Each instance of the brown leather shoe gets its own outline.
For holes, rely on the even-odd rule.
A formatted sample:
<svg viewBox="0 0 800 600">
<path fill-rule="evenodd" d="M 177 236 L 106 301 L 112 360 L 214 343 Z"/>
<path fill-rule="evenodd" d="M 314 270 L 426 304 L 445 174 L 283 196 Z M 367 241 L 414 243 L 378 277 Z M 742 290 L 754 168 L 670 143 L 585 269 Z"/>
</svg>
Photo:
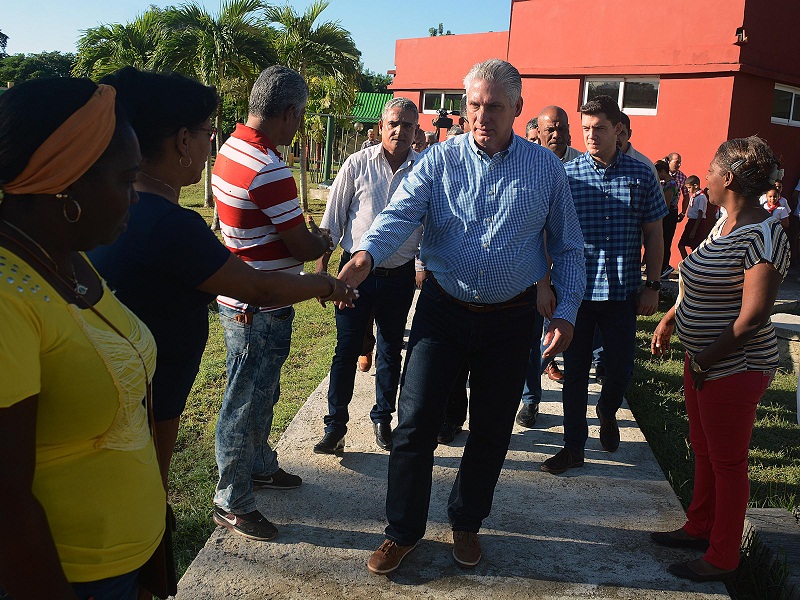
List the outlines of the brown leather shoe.
<svg viewBox="0 0 800 600">
<path fill-rule="evenodd" d="M 417 546 L 418 542 L 412 545 L 406 546 L 401 546 L 390 540 L 386 539 L 376 551 L 372 554 L 367 563 L 367 567 L 370 572 L 377 574 L 387 574 L 397 569 L 405 556 Z"/>
<path fill-rule="evenodd" d="M 578 453 L 565 447 L 555 455 L 543 462 L 540 466 L 540 470 L 554 474 L 560 474 L 571 468 L 575 468 L 584 466 L 584 456 L 583 452 Z"/>
<path fill-rule="evenodd" d="M 620 432 L 616 417 L 607 418 L 603 416 L 599 408 L 600 407 L 596 407 L 596 414 L 600 423 L 599 439 L 604 450 L 611 452 L 615 452 L 618 448 L 620 444 Z"/>
<path fill-rule="evenodd" d="M 545 367 L 544 372 L 548 377 L 549 379 L 558 383 L 563 383 L 564 376 L 559 369 L 555 361 L 552 361 Z"/>
<path fill-rule="evenodd" d="M 482 550 L 476 533 L 464 531 L 453 531 L 454 546 L 453 549 L 453 557 L 458 564 L 463 567 L 471 568 L 478 564 L 482 556 Z"/>
<path fill-rule="evenodd" d="M 369 372 L 372 366 L 372 353 L 360 356 L 359 357 L 357 362 L 359 371 L 364 372 Z"/>
</svg>

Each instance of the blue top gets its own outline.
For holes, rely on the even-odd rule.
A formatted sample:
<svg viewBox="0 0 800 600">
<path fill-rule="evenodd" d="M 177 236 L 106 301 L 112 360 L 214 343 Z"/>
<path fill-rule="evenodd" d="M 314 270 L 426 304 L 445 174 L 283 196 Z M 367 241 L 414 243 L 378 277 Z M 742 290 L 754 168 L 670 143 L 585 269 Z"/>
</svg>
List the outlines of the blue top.
<svg viewBox="0 0 800 600">
<path fill-rule="evenodd" d="M 613 161 L 605 168 L 594 160 L 588 152 L 564 165 L 571 189 L 575 207 L 585 241 L 586 278 L 587 282 L 584 299 L 596 301 L 623 300 L 641 284 L 641 270 L 642 224 L 659 220 L 668 214 L 658 181 L 646 165 L 618 151 Z"/>
<path fill-rule="evenodd" d="M 197 373 L 201 357 L 208 338 L 208 305 L 215 300 L 215 295 L 200 291 L 195 288 L 218 271 L 231 255 L 211 231 L 202 217 L 194 211 L 183 208 L 158 195 L 139 192 L 139 202 L 131 205 L 128 229 L 110 246 L 101 246 L 87 253 L 92 262 L 119 299 L 135 313 L 150 329 L 157 343 L 157 365 L 153 386 L 154 410 L 157 420 L 175 418 L 175 404 L 179 402 L 181 411 Z"/>
<path fill-rule="evenodd" d="M 421 259 L 448 293 L 465 302 L 487 304 L 500 303 L 515 297 L 543 277 L 548 270 L 543 239 L 546 230 L 548 251 L 554 263 L 553 280 L 560 300 L 554 317 L 574 322 L 585 286 L 583 243 L 563 165 L 554 153 L 514 135 L 509 148 L 490 157 L 477 147 L 471 133 L 434 145 L 422 156 L 394 194 L 390 203 L 377 217 L 357 249 L 369 251 L 377 265 L 394 252 L 424 220 L 425 229 L 421 244 Z"/>
</svg>

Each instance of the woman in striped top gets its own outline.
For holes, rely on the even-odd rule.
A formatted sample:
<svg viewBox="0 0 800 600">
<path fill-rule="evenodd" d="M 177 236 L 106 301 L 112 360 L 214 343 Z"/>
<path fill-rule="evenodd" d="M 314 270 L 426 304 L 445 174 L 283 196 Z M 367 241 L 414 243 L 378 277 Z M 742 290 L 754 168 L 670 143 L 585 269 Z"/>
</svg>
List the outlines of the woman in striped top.
<svg viewBox="0 0 800 600">
<path fill-rule="evenodd" d="M 710 166 L 707 179 L 710 200 L 727 210 L 727 216 L 718 222 L 707 239 L 679 265 L 680 287 L 677 303 L 663 318 L 652 337 L 651 352 L 658 357 L 669 351 L 670 337 L 675 329 L 685 348 L 684 385 L 692 448 L 695 454 L 695 477 L 692 503 L 687 512 L 687 523 L 677 531 L 652 533 L 651 538 L 662 545 L 706 550 L 705 557 L 668 567 L 673 574 L 696 581 L 722 581 L 737 568 L 744 518 L 749 494 L 747 454 L 758 401 L 771 381 L 778 363 L 777 339 L 769 318 L 779 287 L 789 268 L 789 243 L 781 226 L 759 204 L 759 196 L 780 178 L 777 160 L 764 140 L 754 137 L 727 141 L 720 146 Z"/>
</svg>

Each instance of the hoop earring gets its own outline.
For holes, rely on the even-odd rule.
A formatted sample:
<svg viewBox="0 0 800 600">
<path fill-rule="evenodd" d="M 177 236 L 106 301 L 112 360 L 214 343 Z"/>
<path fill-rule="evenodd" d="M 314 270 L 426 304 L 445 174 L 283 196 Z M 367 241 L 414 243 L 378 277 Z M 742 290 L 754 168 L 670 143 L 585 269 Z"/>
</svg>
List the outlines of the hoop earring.
<svg viewBox="0 0 800 600">
<path fill-rule="evenodd" d="M 81 217 L 82 211 L 81 207 L 78 202 L 74 199 L 70 198 L 69 194 L 58 194 L 55 196 L 60 197 L 65 199 L 65 200 L 62 206 L 62 213 L 66 221 L 71 224 L 77 223 Z M 68 201 L 70 201 L 75 205 L 77 209 L 77 213 L 74 219 L 69 217 L 68 208 Z"/>
<path fill-rule="evenodd" d="M 187 168 L 191 167 L 192 163 L 192 158 L 188 156 L 182 156 L 179 160 L 180 167 Z M 187 163 L 189 164 L 184 164 L 184 158 L 187 158 L 189 162 Z"/>
</svg>

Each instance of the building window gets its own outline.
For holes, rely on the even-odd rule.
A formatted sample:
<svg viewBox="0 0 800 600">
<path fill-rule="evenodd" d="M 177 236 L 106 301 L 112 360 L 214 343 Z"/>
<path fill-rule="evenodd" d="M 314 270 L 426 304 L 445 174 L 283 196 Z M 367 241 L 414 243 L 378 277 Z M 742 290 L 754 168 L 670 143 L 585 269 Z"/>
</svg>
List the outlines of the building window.
<svg viewBox="0 0 800 600">
<path fill-rule="evenodd" d="M 773 100 L 771 123 L 800 127 L 800 88 L 795 88 L 787 86 L 776 84 L 774 89 Z"/>
<path fill-rule="evenodd" d="M 599 95 L 608 95 L 617 100 L 618 104 L 625 113 L 631 115 L 653 115 L 657 114 L 659 87 L 659 78 L 625 78 L 605 77 L 603 78 L 586 78 L 583 99 L 584 103 Z"/>
<path fill-rule="evenodd" d="M 450 112 L 459 112 L 461 100 L 463 93 L 462 91 L 426 91 L 423 95 L 423 100 L 422 113 L 435 113 L 443 107 Z"/>
</svg>

